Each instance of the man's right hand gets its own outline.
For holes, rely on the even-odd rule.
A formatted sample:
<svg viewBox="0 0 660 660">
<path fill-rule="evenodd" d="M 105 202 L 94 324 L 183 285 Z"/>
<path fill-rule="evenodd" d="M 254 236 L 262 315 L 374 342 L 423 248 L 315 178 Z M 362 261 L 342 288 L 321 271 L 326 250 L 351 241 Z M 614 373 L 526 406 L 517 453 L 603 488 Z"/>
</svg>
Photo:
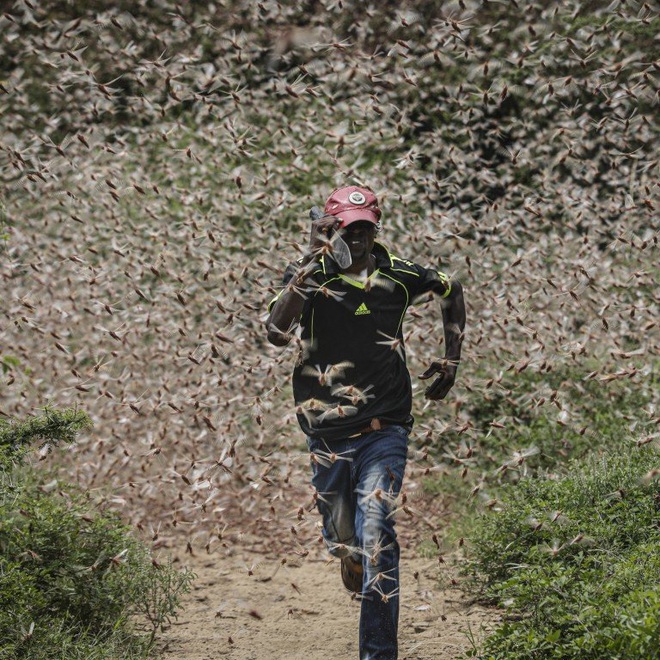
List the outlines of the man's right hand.
<svg viewBox="0 0 660 660">
<path fill-rule="evenodd" d="M 310 236 L 309 250 L 311 254 L 316 255 L 328 244 L 332 231 L 338 229 L 341 223 L 340 219 L 335 216 L 329 215 L 315 218 L 312 222 Z"/>
</svg>

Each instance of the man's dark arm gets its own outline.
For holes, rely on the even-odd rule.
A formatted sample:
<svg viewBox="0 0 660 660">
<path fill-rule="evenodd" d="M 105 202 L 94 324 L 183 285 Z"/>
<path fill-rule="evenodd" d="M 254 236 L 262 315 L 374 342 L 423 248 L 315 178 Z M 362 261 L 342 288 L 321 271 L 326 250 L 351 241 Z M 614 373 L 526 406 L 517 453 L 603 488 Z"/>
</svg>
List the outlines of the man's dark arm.
<svg viewBox="0 0 660 660">
<path fill-rule="evenodd" d="M 445 360 L 456 364 L 460 363 L 461 349 L 466 321 L 466 316 L 462 285 L 456 280 L 451 280 L 451 293 L 442 303 L 442 311 L 445 341 Z"/>
<path fill-rule="evenodd" d="M 436 374 L 437 377 L 425 392 L 425 397 L 434 400 L 441 400 L 446 396 L 454 384 L 457 370 L 461 355 L 461 349 L 466 321 L 466 317 L 462 286 L 458 280 L 451 280 L 449 295 L 441 300 L 445 343 L 445 358 L 441 361 L 434 361 L 431 365 L 419 378 L 426 379 Z"/>
<path fill-rule="evenodd" d="M 292 336 L 292 331 L 299 322 L 301 316 L 305 298 L 305 294 L 299 287 L 300 285 L 295 283 L 296 275 L 289 283 L 286 290 L 278 297 L 273 306 L 266 322 L 267 334 L 267 338 L 270 343 L 276 346 L 284 346 L 288 344 Z"/>
<path fill-rule="evenodd" d="M 313 220 L 310 233 L 310 240 L 308 252 L 297 264 L 298 268 L 287 284 L 285 289 L 272 306 L 270 313 L 266 322 L 267 338 L 270 343 L 277 346 L 286 346 L 292 338 L 292 332 L 300 321 L 306 294 L 304 290 L 304 281 L 313 268 L 319 257 L 327 247 L 330 229 L 336 228 L 339 221 L 335 216 L 325 216 Z"/>
</svg>

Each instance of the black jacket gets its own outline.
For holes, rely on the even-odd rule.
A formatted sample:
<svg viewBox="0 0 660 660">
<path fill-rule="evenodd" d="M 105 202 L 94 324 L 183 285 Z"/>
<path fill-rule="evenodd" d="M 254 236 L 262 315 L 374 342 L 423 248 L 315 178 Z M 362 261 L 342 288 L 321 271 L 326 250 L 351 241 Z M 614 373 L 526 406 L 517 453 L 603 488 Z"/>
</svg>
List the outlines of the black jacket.
<svg viewBox="0 0 660 660">
<path fill-rule="evenodd" d="M 300 321 L 302 346 L 293 374 L 293 388 L 298 420 L 303 431 L 309 436 L 329 440 L 347 437 L 363 431 L 375 417 L 382 422 L 413 426 L 411 378 L 406 365 L 402 324 L 407 307 L 417 298 L 431 290 L 443 297 L 449 296 L 451 283 L 445 274 L 393 256 L 384 246 L 376 243 L 373 251 L 376 261 L 376 269 L 365 284 L 341 273 L 333 260 L 323 257 L 304 283 L 307 296 Z M 286 285 L 300 266 L 294 263 L 289 265 L 284 274 L 283 281 Z"/>
</svg>

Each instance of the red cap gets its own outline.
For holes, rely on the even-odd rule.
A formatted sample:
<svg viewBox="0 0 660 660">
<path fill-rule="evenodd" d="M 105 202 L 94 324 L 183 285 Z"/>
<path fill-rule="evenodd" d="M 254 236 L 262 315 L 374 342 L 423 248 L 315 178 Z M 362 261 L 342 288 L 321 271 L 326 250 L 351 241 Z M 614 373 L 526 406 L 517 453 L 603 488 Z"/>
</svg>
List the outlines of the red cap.
<svg viewBox="0 0 660 660">
<path fill-rule="evenodd" d="M 377 224 L 381 216 L 381 211 L 378 206 L 378 201 L 373 192 L 365 188 L 353 186 L 336 189 L 330 196 L 326 202 L 324 210 L 325 214 L 336 216 L 341 220 L 341 228 L 357 221 L 367 221 Z"/>
</svg>

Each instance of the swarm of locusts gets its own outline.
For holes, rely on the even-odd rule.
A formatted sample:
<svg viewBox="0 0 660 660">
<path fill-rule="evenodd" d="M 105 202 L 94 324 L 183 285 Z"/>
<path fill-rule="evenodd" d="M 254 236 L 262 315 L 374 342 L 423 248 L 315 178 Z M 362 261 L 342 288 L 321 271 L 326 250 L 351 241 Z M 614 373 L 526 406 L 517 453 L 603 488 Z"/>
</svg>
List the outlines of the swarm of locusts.
<svg viewBox="0 0 660 660">
<path fill-rule="evenodd" d="M 180 544 L 191 552 L 223 550 L 254 534 L 255 547 L 305 555 L 318 536 L 306 447 L 294 416 L 348 416 L 374 394 L 343 380 L 344 364 L 316 366 L 313 375 L 326 381 L 346 403 L 330 408 L 321 400 L 292 405 L 288 377 L 299 352 L 307 348 L 296 337 L 282 353 L 265 341 L 266 304 L 278 292 L 284 267 L 307 250 L 310 209 L 338 185 L 368 185 L 377 192 L 384 213 L 381 239 L 396 255 L 440 268 L 464 283 L 469 319 L 457 385 L 444 403 L 430 407 L 416 378 L 409 489 L 419 488 L 423 477 L 455 472 L 473 483 L 473 496 L 480 501 L 489 481 L 523 473 L 537 449 L 523 446 L 485 474 L 474 461 L 504 431 L 511 432 L 531 410 L 556 422 L 558 437 L 575 423 L 573 402 L 541 376 L 566 368 L 609 389 L 646 388 L 659 359 L 657 9 L 643 2 L 555 3 L 482 2 L 409 3 L 381 8 L 326 0 L 304 3 L 177 3 L 167 0 L 94 11 L 78 3 L 40 3 L 19 0 L 5 5 L 0 20 L 0 283 L 0 416 L 23 418 L 46 406 L 79 406 L 91 415 L 96 427 L 66 454 L 51 458 L 66 476 L 117 508 L 157 544 Z M 422 300 L 409 308 L 404 353 L 414 375 L 442 352 L 439 308 Z M 494 414 L 483 431 L 468 414 L 474 394 L 506 398 L 520 415 Z M 646 406 L 634 422 L 643 437 L 655 438 L 658 411 Z M 403 517 L 421 516 L 409 493 L 395 507 Z M 514 383 L 532 372 L 539 376 L 533 392 Z M 405 357 L 399 340 L 384 335 L 382 342 Z M 344 460 L 329 449 L 325 461 Z"/>
</svg>

